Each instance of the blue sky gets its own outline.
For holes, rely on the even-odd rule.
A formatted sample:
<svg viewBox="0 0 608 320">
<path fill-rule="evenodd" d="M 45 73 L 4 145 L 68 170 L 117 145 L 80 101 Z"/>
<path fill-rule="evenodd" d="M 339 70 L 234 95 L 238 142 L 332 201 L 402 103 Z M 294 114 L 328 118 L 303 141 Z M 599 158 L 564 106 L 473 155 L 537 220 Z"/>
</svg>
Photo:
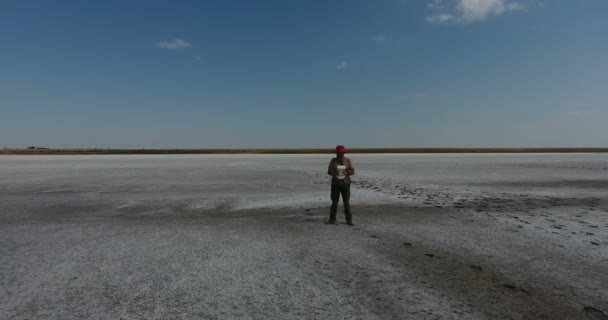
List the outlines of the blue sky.
<svg viewBox="0 0 608 320">
<path fill-rule="evenodd" d="M 608 1 L 526 0 L 439 0 L 333 1 L 319 0 L 229 1 L 4 1 L 0 5 L 0 147 L 44 146 L 57 148 L 64 147 L 158 148 L 331 147 L 341 143 L 351 147 L 507 147 L 608 146 L 608 41 Z"/>
</svg>

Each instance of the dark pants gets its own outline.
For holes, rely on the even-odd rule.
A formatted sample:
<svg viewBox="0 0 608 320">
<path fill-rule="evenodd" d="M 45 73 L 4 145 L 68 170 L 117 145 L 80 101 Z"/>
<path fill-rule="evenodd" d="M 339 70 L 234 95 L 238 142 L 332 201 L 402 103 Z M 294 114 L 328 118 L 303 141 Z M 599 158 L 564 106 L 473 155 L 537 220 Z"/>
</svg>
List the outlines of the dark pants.
<svg viewBox="0 0 608 320">
<path fill-rule="evenodd" d="M 339 200 L 341 194 L 344 206 L 346 221 L 348 222 L 352 221 L 351 209 L 349 201 L 350 199 L 350 184 L 337 185 L 331 184 L 331 196 L 332 204 L 330 208 L 330 221 L 336 221 L 337 208 Z"/>
</svg>

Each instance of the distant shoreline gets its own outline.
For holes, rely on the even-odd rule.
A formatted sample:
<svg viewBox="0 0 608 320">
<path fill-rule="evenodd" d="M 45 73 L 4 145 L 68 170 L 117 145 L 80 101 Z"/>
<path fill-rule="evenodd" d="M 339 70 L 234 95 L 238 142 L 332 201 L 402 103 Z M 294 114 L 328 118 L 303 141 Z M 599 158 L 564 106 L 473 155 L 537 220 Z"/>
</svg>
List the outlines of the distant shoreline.
<svg viewBox="0 0 608 320">
<path fill-rule="evenodd" d="M 294 149 L 282 148 L 254 149 L 103 149 L 99 148 L 83 149 L 44 149 L 0 149 L 0 155 L 132 155 L 142 154 L 147 155 L 174 154 L 326 154 L 336 152 L 331 148 L 323 148 L 319 149 L 309 148 Z M 367 153 L 416 153 L 608 153 L 608 148 L 349 148 L 348 153 L 364 154 Z"/>
</svg>

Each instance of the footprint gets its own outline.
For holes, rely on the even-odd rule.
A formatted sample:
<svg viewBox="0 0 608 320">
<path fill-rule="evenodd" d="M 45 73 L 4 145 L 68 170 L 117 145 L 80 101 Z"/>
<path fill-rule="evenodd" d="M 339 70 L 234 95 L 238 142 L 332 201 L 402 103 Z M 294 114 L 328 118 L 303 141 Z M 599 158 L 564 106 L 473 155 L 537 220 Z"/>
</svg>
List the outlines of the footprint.
<svg viewBox="0 0 608 320">
<path fill-rule="evenodd" d="M 583 311 L 594 315 L 599 319 L 608 319 L 608 315 L 602 311 L 598 309 L 591 306 L 584 306 Z"/>
<path fill-rule="evenodd" d="M 483 271 L 482 267 L 475 265 L 471 265 L 470 267 L 474 270 L 479 272 L 483 272 Z"/>
</svg>

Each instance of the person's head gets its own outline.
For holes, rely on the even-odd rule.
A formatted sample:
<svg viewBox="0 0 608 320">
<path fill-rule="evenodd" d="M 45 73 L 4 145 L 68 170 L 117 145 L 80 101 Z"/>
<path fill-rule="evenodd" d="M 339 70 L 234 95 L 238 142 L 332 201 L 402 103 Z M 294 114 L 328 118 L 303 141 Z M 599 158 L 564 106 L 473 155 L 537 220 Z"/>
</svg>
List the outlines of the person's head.
<svg viewBox="0 0 608 320">
<path fill-rule="evenodd" d="M 338 145 L 336 148 L 336 154 L 338 158 L 342 158 L 346 152 L 346 150 L 344 146 L 342 145 Z"/>
</svg>

